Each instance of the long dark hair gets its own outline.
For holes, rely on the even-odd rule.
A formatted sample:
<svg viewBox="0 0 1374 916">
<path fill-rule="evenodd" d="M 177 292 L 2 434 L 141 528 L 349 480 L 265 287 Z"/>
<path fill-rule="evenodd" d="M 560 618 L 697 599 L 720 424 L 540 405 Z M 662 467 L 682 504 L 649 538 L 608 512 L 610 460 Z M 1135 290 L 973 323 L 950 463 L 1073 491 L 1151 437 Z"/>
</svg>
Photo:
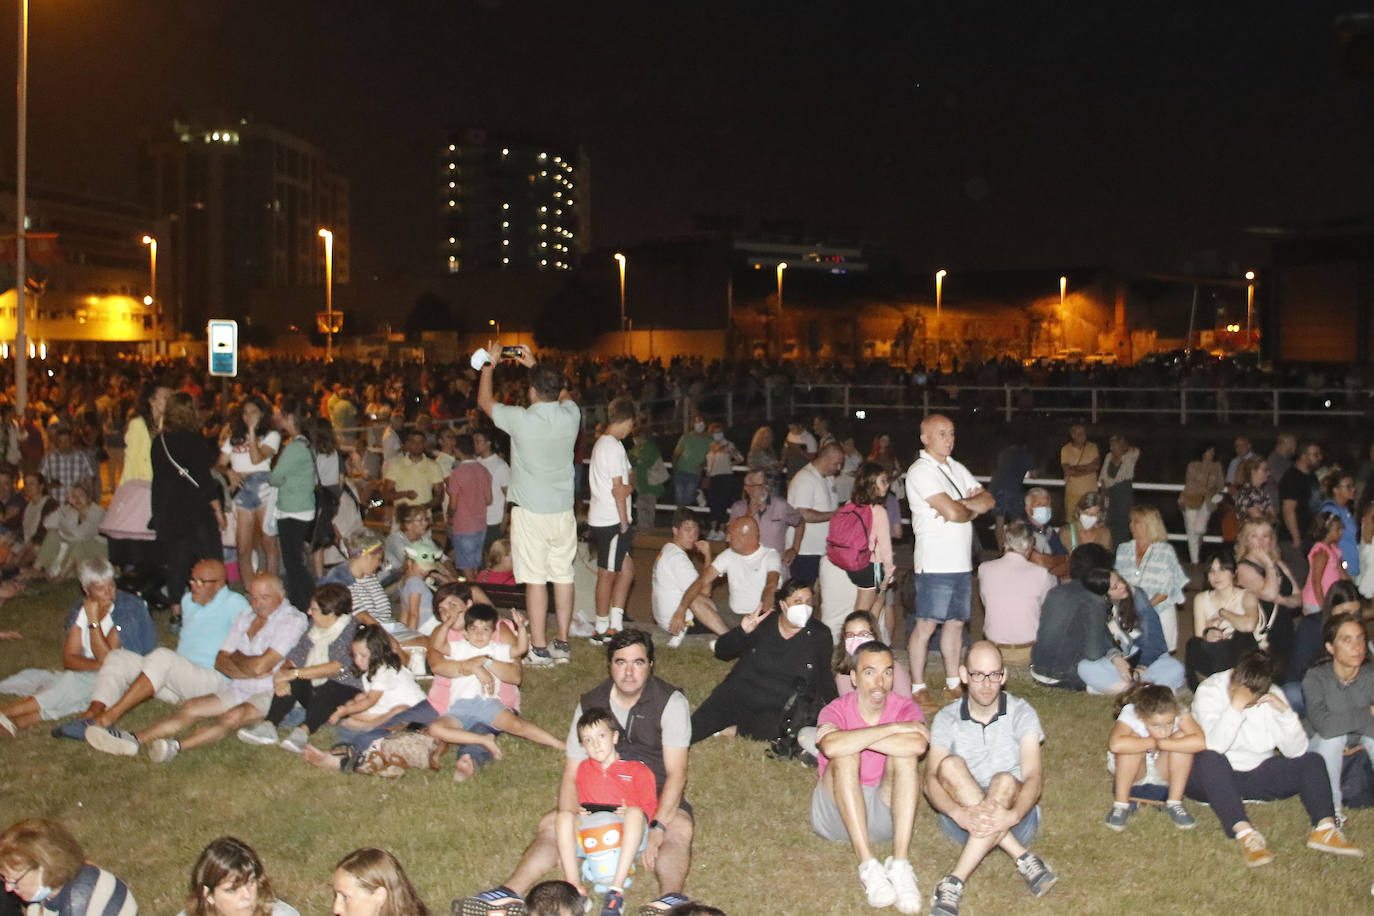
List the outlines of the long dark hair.
<svg viewBox="0 0 1374 916">
<path fill-rule="evenodd" d="M 236 889 L 252 881 L 257 881 L 257 899 L 252 916 L 270 916 L 275 902 L 275 896 L 261 860 L 252 848 L 237 838 L 225 836 L 212 841 L 201 853 L 192 869 L 188 896 L 183 908 L 187 916 L 214 916 L 215 911 L 207 898 L 223 881 L 230 880 L 230 890 Z"/>
<path fill-rule="evenodd" d="M 328 418 L 321 416 L 315 418 L 308 422 L 303 430 L 317 455 L 334 455 L 337 451 L 336 435 L 332 423 Z"/>
<path fill-rule="evenodd" d="M 852 494 L 851 501 L 857 505 L 878 505 L 883 503 L 885 496 L 878 496 L 878 478 L 885 477 L 888 472 L 881 464 L 873 461 L 864 461 L 856 471 L 856 478 Z"/>
<path fill-rule="evenodd" d="M 245 397 L 237 409 L 233 412 L 230 423 L 231 434 L 229 442 L 235 446 L 244 444 L 248 437 L 248 430 L 243 413 L 243 407 L 251 403 L 258 407 L 260 414 L 260 418 L 255 430 L 256 436 L 260 439 L 266 436 L 270 430 L 271 410 L 263 399 L 255 394 Z"/>
<path fill-rule="evenodd" d="M 1126 582 L 1126 594 L 1124 598 L 1115 601 L 1108 596 L 1110 610 L 1118 616 L 1119 622 L 1124 631 L 1129 632 L 1135 630 L 1140 623 L 1140 619 L 1134 595 L 1134 588 Z"/>
<path fill-rule="evenodd" d="M 369 665 L 365 671 L 354 666 L 354 671 L 357 676 L 374 677 L 377 672 L 387 667 L 398 669 L 402 667 L 401 659 L 393 648 L 387 633 L 380 625 L 364 624 L 357 628 L 352 643 L 365 645 L 369 652 Z"/>
</svg>

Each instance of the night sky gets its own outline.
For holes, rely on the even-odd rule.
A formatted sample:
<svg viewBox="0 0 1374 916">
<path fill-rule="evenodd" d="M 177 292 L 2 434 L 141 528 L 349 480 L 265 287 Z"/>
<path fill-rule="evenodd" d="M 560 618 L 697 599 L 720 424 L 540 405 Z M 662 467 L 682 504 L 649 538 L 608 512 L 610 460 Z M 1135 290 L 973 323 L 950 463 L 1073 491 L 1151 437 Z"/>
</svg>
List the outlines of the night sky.
<svg viewBox="0 0 1374 916">
<path fill-rule="evenodd" d="M 1333 16 L 1362 1 L 1121 4 L 1064 0 L 1054 3 L 583 3 L 259 0 L 34 0 L 31 6 L 30 179 L 133 200 L 137 136 L 149 125 L 207 107 L 246 112 L 310 139 L 335 157 L 353 184 L 353 276 L 424 268 L 434 247 L 433 154 L 443 128 L 467 125 L 581 141 L 593 159 L 593 244 L 611 246 L 689 231 L 697 214 L 733 217 L 749 228 L 767 220 L 792 220 L 881 244 L 915 269 L 1113 263 L 1171 271 L 1200 249 L 1254 263 L 1267 246 L 1240 229 L 1374 214 L 1369 162 L 1374 145 L 1374 86 L 1342 75 Z M 0 159 L 8 173 L 13 154 L 13 95 L 0 112 Z M 0 38 L 0 61 L 14 61 L 14 2 Z"/>
</svg>

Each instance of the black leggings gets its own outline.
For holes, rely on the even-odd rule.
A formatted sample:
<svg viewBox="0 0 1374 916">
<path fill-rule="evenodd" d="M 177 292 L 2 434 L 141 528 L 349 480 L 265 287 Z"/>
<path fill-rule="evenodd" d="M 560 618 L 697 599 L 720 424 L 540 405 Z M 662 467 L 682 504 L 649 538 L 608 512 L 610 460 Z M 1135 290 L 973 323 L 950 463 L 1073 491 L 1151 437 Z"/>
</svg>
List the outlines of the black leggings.
<svg viewBox="0 0 1374 916">
<path fill-rule="evenodd" d="M 765 698 L 761 705 L 760 699 L 755 693 L 727 682 L 721 683 L 691 716 L 692 729 L 691 742 L 696 743 L 727 727 L 737 726 L 739 736 L 768 742 L 777 736 L 780 726 L 782 707 L 786 699 L 773 702 Z"/>
<path fill-rule="evenodd" d="M 1211 749 L 1196 753 L 1185 789 L 1186 797 L 1211 805 L 1228 837 L 1234 837 L 1234 824 L 1248 819 L 1242 800 L 1277 800 L 1299 795 L 1313 825 L 1334 815 L 1331 787 L 1322 758 L 1312 751 L 1291 759 L 1277 754 L 1251 770 L 1235 771 L 1225 756 Z"/>
<path fill-rule="evenodd" d="M 220 541 L 220 535 L 213 518 L 207 510 L 205 519 L 185 530 L 172 531 L 159 534 L 156 543 L 164 562 L 166 592 L 169 604 L 178 605 L 187 591 L 190 573 L 195 563 L 202 559 L 223 560 L 223 551 Z"/>
<path fill-rule="evenodd" d="M 359 689 L 333 680 L 328 680 L 316 688 L 309 679 L 291 680 L 289 696 L 274 696 L 266 717 L 270 724 L 277 726 L 299 702 L 306 712 L 305 724 L 307 731 L 313 734 L 325 722 L 333 711 L 359 693 Z"/>
<path fill-rule="evenodd" d="M 284 586 L 288 599 L 294 607 L 303 612 L 308 610 L 313 592 L 314 578 L 309 569 L 306 542 L 313 523 L 309 521 L 281 518 L 278 522 L 279 544 L 281 549 Z"/>
</svg>

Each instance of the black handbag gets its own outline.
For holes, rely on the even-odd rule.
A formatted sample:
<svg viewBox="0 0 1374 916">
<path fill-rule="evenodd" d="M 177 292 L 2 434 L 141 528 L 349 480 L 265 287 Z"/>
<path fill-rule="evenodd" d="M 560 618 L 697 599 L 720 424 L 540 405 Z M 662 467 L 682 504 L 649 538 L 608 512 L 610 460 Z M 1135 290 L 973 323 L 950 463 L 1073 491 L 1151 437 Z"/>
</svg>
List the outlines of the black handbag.
<svg viewBox="0 0 1374 916">
<path fill-rule="evenodd" d="M 815 726 L 819 712 L 805 682 L 798 677 L 795 689 L 784 704 L 780 713 L 778 733 L 769 743 L 767 755 L 773 759 L 800 760 L 810 766 L 816 765 L 816 758 L 801 747 L 797 736 L 804 727 Z"/>
<path fill-rule="evenodd" d="M 313 450 L 311 454 L 312 468 L 315 478 L 314 496 L 315 500 L 315 515 L 312 522 L 308 540 L 310 551 L 320 550 L 336 544 L 337 536 L 333 523 L 340 505 L 341 494 L 321 484 Z"/>
</svg>

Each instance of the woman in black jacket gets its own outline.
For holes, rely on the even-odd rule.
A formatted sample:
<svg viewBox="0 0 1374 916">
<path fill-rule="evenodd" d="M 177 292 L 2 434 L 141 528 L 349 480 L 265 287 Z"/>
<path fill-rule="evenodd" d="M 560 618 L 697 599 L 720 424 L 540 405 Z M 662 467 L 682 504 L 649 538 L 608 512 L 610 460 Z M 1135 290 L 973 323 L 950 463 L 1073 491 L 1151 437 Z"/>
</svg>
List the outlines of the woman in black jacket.
<svg viewBox="0 0 1374 916">
<path fill-rule="evenodd" d="M 167 596 L 172 607 L 172 623 L 179 621 L 181 600 L 186 591 L 191 567 L 202 558 L 223 559 L 220 532 L 224 526 L 221 489 L 210 473 L 217 456 L 201 434 L 201 417 L 193 399 L 184 392 L 176 392 L 169 398 L 162 431 L 152 443 L 151 458 L 153 471 L 150 528 L 156 532 L 157 545 L 165 567 Z"/>
</svg>

